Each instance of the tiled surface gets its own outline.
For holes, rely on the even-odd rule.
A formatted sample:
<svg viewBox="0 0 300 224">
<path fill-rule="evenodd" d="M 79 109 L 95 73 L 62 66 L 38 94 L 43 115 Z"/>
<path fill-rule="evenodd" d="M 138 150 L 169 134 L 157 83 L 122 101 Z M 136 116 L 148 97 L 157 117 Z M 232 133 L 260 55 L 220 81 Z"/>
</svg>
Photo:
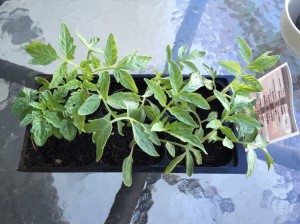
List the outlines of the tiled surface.
<svg viewBox="0 0 300 224">
<path fill-rule="evenodd" d="M 92 223 L 104 223 L 107 218 L 121 184 L 121 175 L 105 173 L 89 174 L 40 174 L 20 173 L 15 171 L 20 153 L 24 129 L 19 127 L 17 118 L 11 115 L 11 104 L 20 88 L 32 85 L 32 77 L 35 73 L 32 69 L 50 74 L 54 67 L 43 67 L 27 65 L 28 58 L 20 46 L 34 38 L 46 42 L 56 43 L 61 21 L 65 21 L 73 32 L 76 28 L 88 37 L 99 36 L 104 41 L 110 32 L 115 33 L 121 56 L 136 48 L 143 54 L 153 55 L 154 59 L 147 72 L 151 72 L 153 68 L 163 69 L 165 62 L 164 48 L 169 42 L 175 52 L 182 43 L 188 43 L 192 48 L 203 49 L 209 52 L 205 59 L 206 63 L 216 66 L 223 73 L 216 63 L 218 60 L 239 59 L 235 42 L 235 36 L 243 36 L 254 49 L 256 56 L 268 49 L 281 56 L 279 64 L 288 62 L 293 76 L 295 113 L 298 125 L 300 124 L 300 59 L 293 58 L 287 50 L 280 33 L 279 20 L 284 0 L 230 0 L 150 1 L 142 2 L 137 0 L 123 1 L 61 1 L 59 4 L 55 1 L 12 0 L 0 2 L 0 133 L 0 223 L 8 224 L 13 223 Z M 268 172 L 263 155 L 260 154 L 254 174 L 249 180 L 243 175 L 213 175 L 197 174 L 190 178 L 183 174 L 174 174 L 164 177 L 160 174 L 149 174 L 137 206 L 132 214 L 131 223 L 233 223 L 243 223 L 247 224 L 258 223 L 300 223 L 300 136 L 272 144 L 268 148 L 277 165 Z M 79 42 L 77 52 L 84 50 Z M 76 57 L 85 57 L 79 53 Z"/>
</svg>

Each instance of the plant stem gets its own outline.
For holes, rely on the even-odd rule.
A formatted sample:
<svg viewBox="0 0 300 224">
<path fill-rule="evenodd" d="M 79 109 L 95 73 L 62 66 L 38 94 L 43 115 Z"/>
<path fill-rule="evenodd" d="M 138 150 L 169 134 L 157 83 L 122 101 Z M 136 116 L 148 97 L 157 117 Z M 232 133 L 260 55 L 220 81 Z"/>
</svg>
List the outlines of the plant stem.
<svg viewBox="0 0 300 224">
<path fill-rule="evenodd" d="M 151 128 L 158 120 L 159 122 L 159 120 L 163 115 L 169 108 L 172 104 L 174 102 L 174 98 L 172 98 L 172 100 L 167 104 L 163 110 L 155 119 L 150 125 Z"/>
<path fill-rule="evenodd" d="M 233 81 L 228 85 L 228 86 L 221 91 L 222 94 L 227 93 L 225 92 L 229 91 L 230 87 L 231 89 L 231 84 Z M 213 100 L 217 98 L 215 97 L 217 96 L 213 95 L 209 97 L 205 100 L 208 102 L 212 101 Z"/>
<path fill-rule="evenodd" d="M 106 68 L 100 68 L 96 69 L 93 71 L 92 72 L 93 74 L 97 72 L 109 70 L 113 70 L 119 68 L 117 67 L 108 67 Z"/>
<path fill-rule="evenodd" d="M 159 141 L 166 143 L 168 142 L 174 145 L 185 148 L 187 146 L 185 145 L 171 141 L 168 141 L 163 139 L 159 139 Z"/>
</svg>

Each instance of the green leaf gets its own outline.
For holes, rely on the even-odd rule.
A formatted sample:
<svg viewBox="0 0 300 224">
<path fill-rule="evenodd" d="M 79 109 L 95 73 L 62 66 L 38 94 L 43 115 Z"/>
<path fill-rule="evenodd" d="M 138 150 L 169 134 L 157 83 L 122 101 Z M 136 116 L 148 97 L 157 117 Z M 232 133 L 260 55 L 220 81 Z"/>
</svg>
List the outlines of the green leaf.
<svg viewBox="0 0 300 224">
<path fill-rule="evenodd" d="M 214 131 L 213 133 L 209 135 L 209 136 L 208 142 L 211 143 L 209 142 L 214 142 L 218 140 L 218 135 L 217 131 Z"/>
<path fill-rule="evenodd" d="M 65 78 L 67 82 L 72 81 L 70 80 L 75 80 L 78 75 L 78 72 L 76 68 L 73 69 L 69 72 Z"/>
<path fill-rule="evenodd" d="M 65 76 L 66 76 L 67 72 L 67 64 L 68 63 L 64 62 L 60 64 L 59 65 L 53 74 L 53 76 L 49 86 L 50 89 L 55 88 L 60 84 L 61 84 L 62 81 Z"/>
<path fill-rule="evenodd" d="M 235 146 L 234 145 L 230 139 L 226 137 L 225 137 L 222 142 L 223 145 L 228 148 L 231 149 Z"/>
<path fill-rule="evenodd" d="M 166 49 L 167 55 L 167 61 L 171 60 L 172 58 L 172 50 L 170 45 L 168 44 Z"/>
<path fill-rule="evenodd" d="M 108 38 L 107 41 L 104 53 L 104 57 L 106 66 L 110 66 L 114 65 L 117 61 L 118 56 L 118 52 L 115 40 L 113 34 L 111 33 Z"/>
<path fill-rule="evenodd" d="M 129 73 L 124 70 L 114 70 L 114 76 L 118 83 L 120 82 L 122 86 L 123 86 L 128 89 L 136 93 L 138 93 L 138 89 L 133 78 Z"/>
<path fill-rule="evenodd" d="M 121 69 L 124 69 L 134 71 L 140 71 L 146 69 L 152 57 L 148 56 L 137 56 L 137 51 L 133 51 L 131 54 L 125 57 L 120 61 L 119 62 L 117 67 Z"/>
<path fill-rule="evenodd" d="M 192 148 L 190 147 L 189 146 L 189 150 L 193 152 L 194 156 L 195 156 L 197 165 L 201 165 L 202 163 L 202 156 L 200 151 Z"/>
<path fill-rule="evenodd" d="M 102 118 L 99 119 L 91 120 L 90 119 L 88 124 L 85 124 L 84 129 L 87 133 L 93 133 L 93 141 L 96 145 L 96 161 L 98 162 L 101 158 L 103 154 L 103 150 L 110 135 L 112 131 L 112 126 L 111 122 L 106 120 Z"/>
<path fill-rule="evenodd" d="M 184 44 L 186 45 L 182 45 L 178 50 L 178 58 L 181 59 L 182 59 L 187 52 L 188 48 L 188 45 Z"/>
<path fill-rule="evenodd" d="M 209 90 L 213 90 L 214 86 L 213 85 L 213 81 L 206 79 L 204 82 L 205 87 Z"/>
<path fill-rule="evenodd" d="M 23 127 L 27 126 L 28 125 L 33 122 L 36 117 L 34 114 L 30 113 L 31 114 L 28 114 L 24 117 L 20 123 L 20 126 Z"/>
<path fill-rule="evenodd" d="M 61 123 L 60 132 L 63 136 L 63 137 L 69 141 L 71 141 L 75 139 L 77 133 L 77 129 L 76 127 L 71 121 L 67 120 L 62 120 Z"/>
<path fill-rule="evenodd" d="M 161 144 L 161 143 L 157 135 L 157 133 L 151 130 L 150 125 L 144 124 L 143 123 L 144 131 L 144 132 L 148 134 L 149 138 L 155 145 L 160 146 Z"/>
<path fill-rule="evenodd" d="M 100 72 L 98 75 L 99 78 L 98 79 L 97 87 L 98 87 L 101 94 L 101 95 L 106 102 L 108 99 L 108 95 L 110 83 L 110 76 L 108 71 L 103 71 L 105 72 Z"/>
<path fill-rule="evenodd" d="M 186 57 L 183 58 L 186 60 L 198 60 L 202 58 L 206 53 L 207 52 L 202 51 L 195 50 L 191 51 Z"/>
<path fill-rule="evenodd" d="M 222 125 L 221 121 L 216 119 L 215 120 L 211 120 L 206 126 L 206 128 L 217 129 L 219 129 Z"/>
<path fill-rule="evenodd" d="M 235 114 L 233 115 L 229 116 L 227 120 L 241 126 L 241 127 L 245 126 L 251 129 L 257 128 L 257 129 L 261 127 L 260 123 L 255 119 L 246 115 L 242 114 Z"/>
<path fill-rule="evenodd" d="M 32 127 L 30 131 L 32 133 L 35 144 L 39 146 L 43 146 L 46 142 L 48 138 L 49 136 L 50 138 L 52 128 L 50 124 L 49 124 L 43 120 L 39 119 L 35 119 L 32 123 Z"/>
<path fill-rule="evenodd" d="M 85 116 L 78 115 L 75 111 L 72 115 L 73 115 L 73 122 L 74 124 L 77 128 L 79 133 L 81 134 L 84 128 L 85 120 Z"/>
<path fill-rule="evenodd" d="M 79 31 L 76 30 L 76 32 L 77 36 L 82 43 L 83 43 L 88 49 L 90 46 L 86 40 L 79 32 Z"/>
<path fill-rule="evenodd" d="M 214 120 L 218 118 L 218 112 L 213 111 L 212 113 L 211 111 L 206 119 L 206 121 L 210 121 Z"/>
<path fill-rule="evenodd" d="M 241 109 L 247 107 L 248 104 L 252 102 L 253 102 L 254 99 L 252 98 L 241 95 L 236 95 L 233 101 L 233 107 L 236 109 Z"/>
<path fill-rule="evenodd" d="M 182 161 L 185 156 L 185 152 L 184 154 L 178 156 L 171 161 L 166 168 L 164 172 L 165 176 L 166 175 L 172 172 L 172 171 L 175 167 L 176 165 Z"/>
<path fill-rule="evenodd" d="M 107 102 L 110 106 L 116 109 L 127 109 L 126 104 L 125 106 L 124 99 L 126 99 L 128 101 L 135 101 L 139 102 L 140 101 L 140 97 L 137 94 L 129 92 L 118 92 L 109 96 Z"/>
<path fill-rule="evenodd" d="M 140 124 L 132 123 L 132 127 L 134 138 L 138 146 L 146 153 L 151 156 L 157 157 L 159 155 L 156 151 L 151 140 L 150 141 L 149 136 L 145 131 L 144 127 Z"/>
<path fill-rule="evenodd" d="M 34 41 L 30 44 L 28 44 L 24 46 L 25 51 L 33 58 L 28 61 L 29 64 L 40 65 L 47 65 L 58 59 L 59 57 L 56 52 L 54 48 L 49 44 L 47 45 L 40 42 Z"/>
<path fill-rule="evenodd" d="M 130 187 L 132 183 L 132 168 L 133 160 L 131 154 L 123 160 L 122 169 L 122 173 L 123 181 L 125 185 L 125 186 Z"/>
<path fill-rule="evenodd" d="M 180 63 L 191 71 L 194 72 L 198 72 L 199 71 L 197 67 L 193 62 L 189 61 L 181 61 Z"/>
<path fill-rule="evenodd" d="M 196 93 L 183 93 L 179 95 L 179 99 L 184 100 L 182 101 L 188 102 L 194 105 L 199 108 L 207 110 L 210 109 L 210 105 L 207 102 L 200 94 Z"/>
<path fill-rule="evenodd" d="M 88 115 L 93 113 L 97 110 L 100 105 L 101 99 L 99 95 L 94 94 L 94 95 L 89 96 L 81 106 L 78 111 L 78 114 L 83 116 Z"/>
<path fill-rule="evenodd" d="M 239 75 L 241 73 L 242 69 L 239 63 L 237 62 L 235 62 L 231 60 L 232 61 L 220 61 L 219 64 L 224 68 L 231 74 L 235 75 Z"/>
<path fill-rule="evenodd" d="M 230 104 L 228 100 L 222 93 L 217 90 L 214 90 L 213 92 L 216 97 L 221 103 L 225 109 L 225 110 L 229 111 L 230 109 Z"/>
<path fill-rule="evenodd" d="M 53 125 L 53 127 L 58 128 L 62 127 L 61 126 L 61 121 L 57 115 L 57 113 L 56 112 L 44 111 L 43 110 L 43 115 L 46 121 L 49 123 Z"/>
<path fill-rule="evenodd" d="M 91 54 L 92 58 L 91 62 L 94 69 L 96 69 L 100 68 L 100 61 L 96 55 L 92 53 Z"/>
<path fill-rule="evenodd" d="M 190 77 L 188 82 L 187 83 L 184 87 L 184 91 L 187 92 L 194 92 L 205 85 L 205 83 L 203 77 L 198 73 L 192 73 Z"/>
<path fill-rule="evenodd" d="M 169 153 L 172 157 L 175 157 L 175 149 L 174 145 L 169 142 L 166 142 L 165 146 Z"/>
<path fill-rule="evenodd" d="M 186 153 L 186 173 L 188 176 L 192 176 L 194 169 L 194 162 L 189 150 L 187 150 Z"/>
<path fill-rule="evenodd" d="M 157 99 L 162 106 L 165 107 L 166 105 L 167 98 L 163 89 L 161 86 L 151 80 L 149 80 L 145 78 L 146 79 L 144 79 L 147 84 L 149 88 L 154 94 L 155 99 Z"/>
<path fill-rule="evenodd" d="M 214 68 L 207 66 L 207 65 L 203 63 L 203 66 L 207 73 L 214 79 L 217 77 L 217 72 L 212 69 Z"/>
<path fill-rule="evenodd" d="M 272 157 L 271 157 L 266 148 L 262 147 L 263 148 L 259 148 L 265 153 L 266 157 L 266 160 L 268 168 L 268 170 L 272 167 L 270 166 L 275 164 Z"/>
<path fill-rule="evenodd" d="M 279 58 L 279 56 L 278 55 L 272 56 L 267 56 L 272 52 L 268 51 L 257 58 L 250 64 L 247 67 L 249 70 L 263 74 L 264 72 L 264 70 L 268 69 L 274 66 L 278 60 Z"/>
<path fill-rule="evenodd" d="M 169 67 L 169 73 L 170 73 L 169 77 L 171 85 L 175 92 L 175 93 L 179 93 L 178 92 L 183 83 L 183 78 L 180 69 L 176 63 L 170 60 L 168 63 Z"/>
<path fill-rule="evenodd" d="M 65 88 L 67 90 L 71 90 L 78 89 L 82 84 L 79 80 L 73 79 L 75 80 L 71 80 L 64 85 L 63 84 L 63 88 Z"/>
<path fill-rule="evenodd" d="M 27 105 L 29 105 L 34 108 L 42 110 L 45 110 L 46 108 L 44 104 L 42 103 L 35 102 L 31 102 Z"/>
<path fill-rule="evenodd" d="M 156 118 L 157 114 L 156 113 L 151 107 L 147 105 L 148 106 L 144 106 L 144 110 L 147 117 L 152 121 Z"/>
<path fill-rule="evenodd" d="M 257 160 L 257 156 L 254 150 L 252 148 L 250 151 L 249 149 L 247 153 L 247 157 L 248 169 L 246 175 L 247 178 L 250 177 L 254 170 L 256 161 Z"/>
<path fill-rule="evenodd" d="M 59 46 L 63 54 L 65 55 L 66 59 L 70 60 L 74 59 L 74 54 L 76 46 L 75 46 L 74 42 L 74 38 L 72 37 L 68 28 L 66 25 L 67 24 L 62 23 L 59 38 Z"/>
<path fill-rule="evenodd" d="M 40 84 L 41 85 L 43 86 L 39 87 L 39 91 L 41 91 L 48 90 L 49 88 L 49 83 L 47 79 L 40 77 L 35 77 L 34 79 L 36 83 Z"/>
<path fill-rule="evenodd" d="M 117 121 L 117 126 L 119 135 L 124 136 L 123 132 L 122 131 L 122 130 L 125 125 L 122 121 Z"/>
<path fill-rule="evenodd" d="M 173 116 L 174 116 L 180 121 L 188 125 L 190 125 L 194 127 L 198 127 L 197 123 L 194 120 L 189 114 L 189 113 L 184 107 L 178 106 L 174 106 L 168 109 Z"/>
<path fill-rule="evenodd" d="M 156 122 L 158 123 L 154 123 L 151 129 L 151 131 L 160 132 L 164 131 L 165 130 L 164 123 L 160 121 Z"/>
<path fill-rule="evenodd" d="M 221 129 L 220 129 L 223 134 L 231 140 L 233 141 L 237 141 L 238 140 L 235 135 L 233 131 L 229 128 L 225 126 L 222 126 Z"/>
<path fill-rule="evenodd" d="M 251 91 L 255 92 L 261 92 L 263 89 L 263 87 L 262 87 L 260 82 L 256 79 L 254 75 L 242 75 L 241 80 L 242 78 L 242 80 L 246 85 L 251 86 L 254 90 Z"/>
<path fill-rule="evenodd" d="M 250 63 L 252 55 L 252 50 L 248 45 L 246 41 L 242 38 L 241 37 L 237 37 L 237 41 L 239 49 L 240 54 L 245 62 L 248 64 Z"/>
</svg>

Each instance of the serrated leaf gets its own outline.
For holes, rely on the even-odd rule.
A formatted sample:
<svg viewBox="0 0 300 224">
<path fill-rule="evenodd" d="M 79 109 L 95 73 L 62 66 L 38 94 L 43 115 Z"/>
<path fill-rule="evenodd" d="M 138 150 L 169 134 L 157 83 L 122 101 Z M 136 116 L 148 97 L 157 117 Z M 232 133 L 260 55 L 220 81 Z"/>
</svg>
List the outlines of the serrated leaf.
<svg viewBox="0 0 300 224">
<path fill-rule="evenodd" d="M 58 128 L 62 127 L 61 126 L 61 121 L 57 115 L 57 113 L 56 112 L 44 111 L 43 110 L 43 115 L 46 121 L 49 123 L 53 125 L 53 127 Z"/>
<path fill-rule="evenodd" d="M 243 59 L 247 64 L 250 63 L 252 55 L 252 50 L 248 45 L 246 41 L 242 38 L 241 37 L 237 37 L 237 41 L 239 49 L 240 55 L 241 55 Z"/>
<path fill-rule="evenodd" d="M 50 89 L 55 88 L 60 84 L 61 84 L 62 81 L 65 76 L 66 76 L 67 72 L 67 64 L 68 63 L 64 62 L 60 64 L 59 65 L 53 74 L 53 76 L 49 85 L 49 87 Z"/>
<path fill-rule="evenodd" d="M 76 32 L 77 36 L 82 43 L 83 43 L 88 49 L 90 46 L 86 40 L 79 32 L 79 31 L 76 30 Z"/>
<path fill-rule="evenodd" d="M 248 167 L 246 175 L 247 178 L 250 177 L 254 170 L 257 158 L 257 156 L 254 150 L 248 150 L 247 155 L 247 159 Z"/>
<path fill-rule="evenodd" d="M 222 93 L 217 90 L 214 90 L 213 92 L 216 97 L 221 103 L 225 109 L 225 110 L 229 111 L 230 109 L 230 104 L 228 100 Z"/>
<path fill-rule="evenodd" d="M 140 97 L 137 94 L 129 92 L 118 92 L 109 96 L 107 102 L 110 106 L 116 109 L 127 109 L 127 108 L 123 100 L 125 99 L 129 101 L 135 101 L 139 102 L 140 101 Z"/>
<path fill-rule="evenodd" d="M 234 148 L 234 144 L 232 142 L 229 138 L 225 137 L 222 142 L 222 144 L 226 147 L 230 149 L 233 149 Z"/>
<path fill-rule="evenodd" d="M 187 68 L 192 72 L 198 72 L 199 71 L 197 67 L 193 62 L 189 61 L 180 61 L 181 64 Z"/>
<path fill-rule="evenodd" d="M 73 123 L 71 121 L 67 120 L 62 120 L 61 123 L 60 132 L 63 136 L 63 137 L 69 141 L 71 141 L 75 139 L 77 133 L 77 129 Z"/>
<path fill-rule="evenodd" d="M 169 142 L 166 142 L 165 146 L 169 153 L 172 157 L 175 157 L 175 149 L 174 145 Z"/>
<path fill-rule="evenodd" d="M 122 86 L 136 93 L 138 93 L 138 89 L 133 78 L 129 73 L 124 70 L 114 70 L 114 76 L 117 81 L 117 82 L 121 83 Z"/>
<path fill-rule="evenodd" d="M 71 60 L 75 58 L 73 57 L 76 47 L 74 43 L 74 38 L 72 37 L 68 28 L 66 25 L 67 24 L 62 23 L 59 38 L 59 46 L 63 54 L 65 55 L 66 59 L 67 59 Z"/>
<path fill-rule="evenodd" d="M 32 123 L 32 127 L 30 131 L 32 133 L 35 144 L 39 146 L 43 146 L 46 142 L 48 138 L 49 136 L 50 138 L 52 128 L 50 124 L 49 124 L 43 120 L 39 119 L 35 119 Z"/>
<path fill-rule="evenodd" d="M 133 160 L 131 154 L 123 160 L 122 169 L 122 173 L 123 181 L 125 186 L 130 187 L 132 183 L 132 168 Z"/>
<path fill-rule="evenodd" d="M 47 45 L 40 42 L 35 41 L 31 41 L 33 42 L 24 46 L 25 51 L 33 58 L 28 61 L 29 64 L 40 65 L 47 65 L 58 59 L 59 57 L 56 52 L 54 48 L 49 44 Z"/>
<path fill-rule="evenodd" d="M 152 57 L 148 56 L 137 56 L 137 51 L 133 51 L 131 54 L 125 57 L 120 61 L 119 62 L 117 67 L 121 69 L 124 69 L 134 71 L 140 71 L 146 69 L 148 64 L 150 61 Z"/>
<path fill-rule="evenodd" d="M 239 63 L 231 60 L 232 61 L 220 61 L 219 64 L 224 68 L 231 74 L 235 75 L 239 75 L 241 73 L 242 69 Z"/>
<path fill-rule="evenodd" d="M 145 78 L 146 79 L 144 79 L 148 86 L 151 91 L 153 92 L 155 99 L 157 99 L 162 106 L 165 107 L 166 105 L 167 98 L 163 89 L 161 86 L 151 80 L 149 80 Z"/>
<path fill-rule="evenodd" d="M 251 91 L 255 92 L 260 92 L 264 89 L 263 88 L 260 82 L 256 79 L 254 75 L 242 75 L 241 80 L 242 78 L 242 80 L 247 86 L 251 86 L 254 90 Z"/>
<path fill-rule="evenodd" d="M 194 162 L 191 154 L 189 150 L 187 150 L 186 153 L 186 173 L 188 176 L 192 176 L 194 169 Z"/>
<path fill-rule="evenodd" d="M 167 45 L 166 51 L 167 53 L 167 61 L 171 60 L 172 58 L 172 50 L 170 45 Z"/>
<path fill-rule="evenodd" d="M 233 141 L 237 141 L 238 140 L 235 135 L 233 131 L 229 128 L 225 126 L 222 126 L 221 129 L 220 129 L 223 134 L 231 140 Z"/>
<path fill-rule="evenodd" d="M 186 45 L 182 45 L 178 50 L 178 58 L 181 59 L 182 59 L 187 52 L 188 50 L 188 45 L 184 44 Z"/>
<path fill-rule="evenodd" d="M 222 125 L 221 121 L 216 119 L 215 120 L 211 120 L 206 126 L 206 128 L 217 129 L 219 129 Z"/>
<path fill-rule="evenodd" d="M 217 74 L 217 72 L 212 69 L 214 68 L 207 66 L 207 65 L 203 63 L 203 66 L 207 73 L 214 79 L 216 78 Z"/>
<path fill-rule="evenodd" d="M 101 95 L 106 102 L 108 99 L 108 95 L 110 83 L 110 76 L 108 71 L 103 71 L 105 72 L 100 72 L 98 75 L 99 78 L 98 79 L 97 86 L 101 94 Z"/>
<path fill-rule="evenodd" d="M 99 59 L 95 54 L 91 53 L 92 58 L 91 62 L 94 69 L 96 69 L 100 68 L 100 60 Z"/>
<path fill-rule="evenodd" d="M 172 171 L 178 163 L 179 163 L 184 159 L 185 155 L 185 153 L 183 154 L 179 156 L 178 156 L 171 161 L 166 168 L 164 172 L 165 176 L 166 175 L 172 172 Z"/>
<path fill-rule="evenodd" d="M 279 56 L 278 55 L 272 56 L 268 56 L 271 52 L 269 51 L 267 52 L 266 52 L 257 58 L 250 64 L 247 67 L 249 70 L 260 73 L 264 73 L 264 70 L 268 69 L 275 65 L 279 58 Z"/>
<path fill-rule="evenodd" d="M 110 66 L 114 65 L 117 61 L 118 56 L 118 52 L 115 40 L 113 34 L 111 33 L 108 38 L 107 41 L 104 53 L 104 57 L 106 66 Z"/>
<path fill-rule="evenodd" d="M 94 95 L 89 96 L 85 101 L 80 107 L 78 111 L 78 114 L 83 116 L 88 115 L 93 113 L 97 110 L 100 105 L 101 99 L 99 95 L 94 94 Z"/>
<path fill-rule="evenodd" d="M 154 123 L 151 129 L 151 131 L 160 132 L 164 131 L 165 130 L 164 125 L 164 123 L 160 121 L 156 122 L 158 123 Z"/>
<path fill-rule="evenodd" d="M 205 85 L 204 79 L 202 77 L 199 73 L 192 73 L 190 77 L 188 82 L 187 83 L 184 87 L 184 91 L 189 92 L 194 92 Z"/>
<path fill-rule="evenodd" d="M 106 120 L 107 119 L 99 118 L 101 119 L 89 120 L 89 123 L 85 124 L 84 129 L 87 133 L 93 133 L 93 141 L 96 145 L 96 161 L 98 162 L 101 158 L 102 157 L 104 148 L 108 139 L 109 138 L 112 131 L 112 126 L 111 122 Z"/>
<path fill-rule="evenodd" d="M 156 157 L 159 156 L 159 155 L 155 149 L 151 140 L 150 140 L 148 135 L 145 131 L 144 127 L 140 124 L 132 123 L 132 127 L 134 138 L 137 144 L 143 151 L 149 155 Z"/>
<path fill-rule="evenodd" d="M 210 121 L 214 120 L 218 118 L 218 112 L 213 111 L 212 113 L 211 111 L 206 119 L 206 121 Z"/>
<path fill-rule="evenodd" d="M 188 102 L 194 105 L 199 108 L 207 110 L 210 109 L 210 105 L 207 102 L 200 94 L 196 93 L 183 93 L 179 95 L 179 99 L 184 100 L 182 101 Z"/>
<path fill-rule="evenodd" d="M 170 73 L 169 76 L 170 82 L 172 87 L 175 92 L 175 93 L 179 93 L 178 92 L 183 83 L 183 78 L 180 69 L 176 63 L 170 60 L 168 63 L 169 73 Z"/>
<path fill-rule="evenodd" d="M 184 108 L 180 106 L 174 106 L 168 109 L 173 116 L 174 116 L 180 121 L 188 125 L 190 125 L 194 127 L 198 127 L 197 123 L 194 120 L 189 114 L 189 112 Z"/>
</svg>

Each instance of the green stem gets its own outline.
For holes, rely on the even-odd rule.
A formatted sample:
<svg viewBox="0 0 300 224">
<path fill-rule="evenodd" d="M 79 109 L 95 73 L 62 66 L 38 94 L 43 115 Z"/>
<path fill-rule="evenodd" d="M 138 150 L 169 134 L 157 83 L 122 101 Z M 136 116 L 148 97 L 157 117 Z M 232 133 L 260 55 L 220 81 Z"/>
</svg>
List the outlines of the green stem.
<svg viewBox="0 0 300 224">
<path fill-rule="evenodd" d="M 117 69 L 119 67 L 109 67 L 105 68 L 100 68 L 96 69 L 93 71 L 92 72 L 93 74 L 97 72 L 111 70 Z"/>
<path fill-rule="evenodd" d="M 185 148 L 187 146 L 185 145 L 171 141 L 168 141 L 163 139 L 159 139 L 160 143 L 161 142 L 167 143 L 168 142 L 174 145 Z"/>
<path fill-rule="evenodd" d="M 174 101 L 175 96 L 165 107 L 163 110 L 155 119 L 150 125 L 151 128 L 158 120 L 159 122 L 159 120 L 163 115 L 169 108 L 171 106 Z"/>
</svg>

